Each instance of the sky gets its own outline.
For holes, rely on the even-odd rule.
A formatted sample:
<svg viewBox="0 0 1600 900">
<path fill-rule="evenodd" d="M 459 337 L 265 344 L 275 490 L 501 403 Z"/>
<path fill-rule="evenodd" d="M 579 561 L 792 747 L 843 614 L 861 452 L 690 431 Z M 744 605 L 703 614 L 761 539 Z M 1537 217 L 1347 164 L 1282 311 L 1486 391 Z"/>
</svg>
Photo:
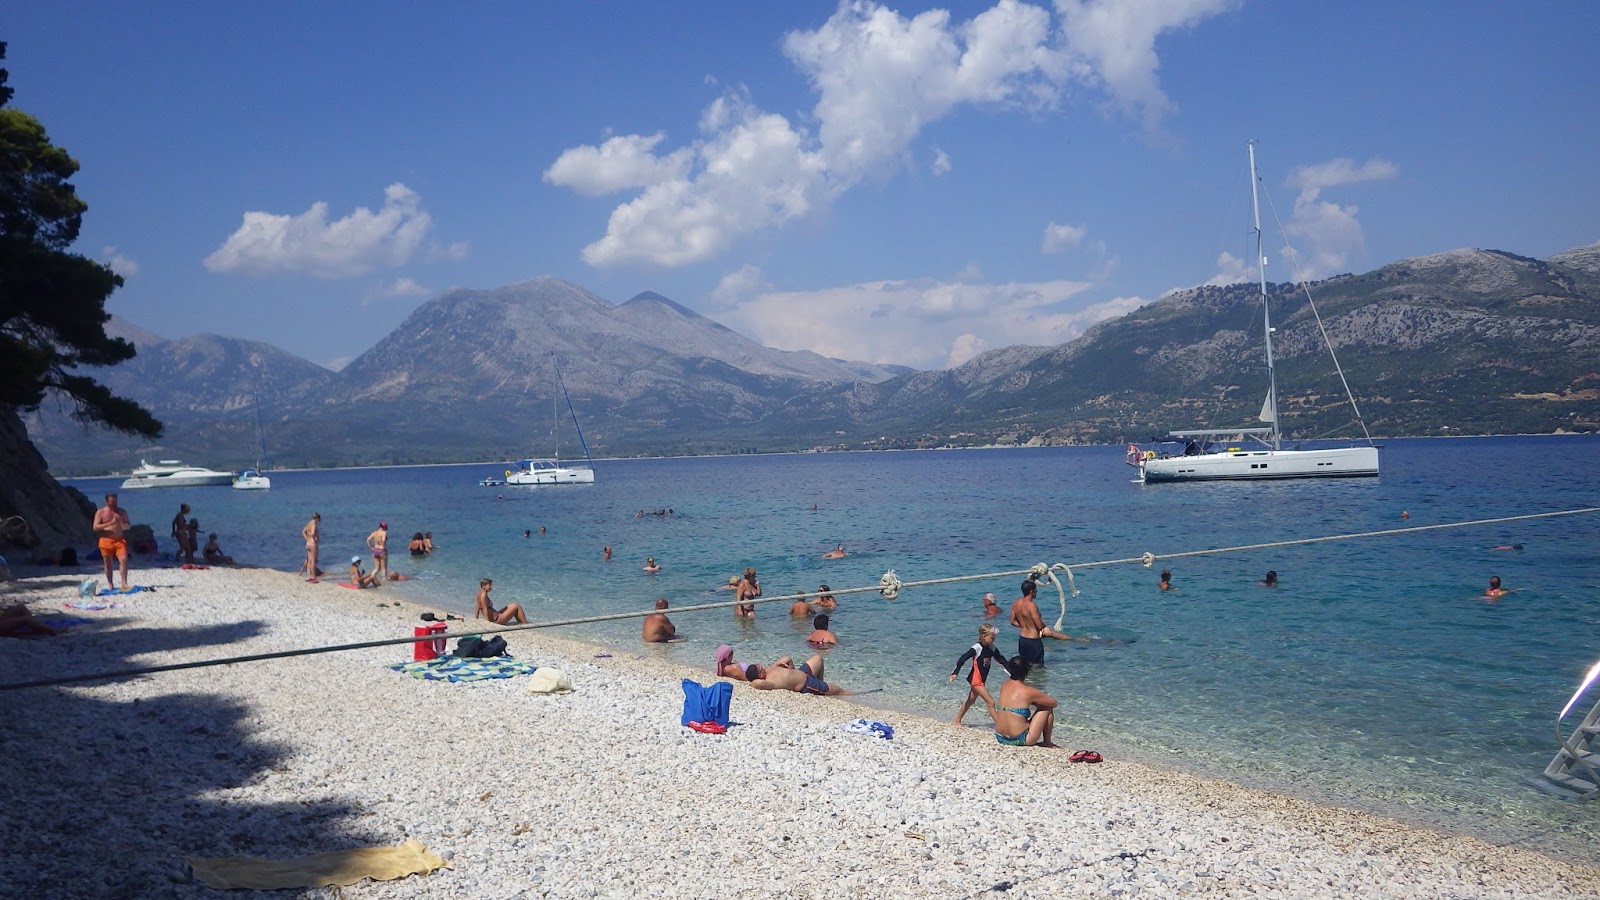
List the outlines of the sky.
<svg viewBox="0 0 1600 900">
<path fill-rule="evenodd" d="M 1540 258 L 1600 240 L 1599 6 L 1593 0 L 1299 3 L 1262 0 L 1048 0 L 1029 3 L 619 2 L 478 4 L 119 2 L 17 3 L 0 22 L 16 108 L 32 113 L 83 166 L 74 183 L 89 207 L 76 249 L 125 276 L 107 310 L 166 338 L 205 332 L 261 340 L 335 369 L 372 346 L 429 299 L 452 287 L 487 289 L 547 274 L 576 283 L 616 304 L 653 290 L 767 345 L 871 362 L 943 369 L 1004 345 L 1060 343 L 1183 286 L 1254 280 L 1246 142 L 1256 141 L 1270 281 L 1367 271 L 1398 259 L 1475 246 Z"/>
</svg>

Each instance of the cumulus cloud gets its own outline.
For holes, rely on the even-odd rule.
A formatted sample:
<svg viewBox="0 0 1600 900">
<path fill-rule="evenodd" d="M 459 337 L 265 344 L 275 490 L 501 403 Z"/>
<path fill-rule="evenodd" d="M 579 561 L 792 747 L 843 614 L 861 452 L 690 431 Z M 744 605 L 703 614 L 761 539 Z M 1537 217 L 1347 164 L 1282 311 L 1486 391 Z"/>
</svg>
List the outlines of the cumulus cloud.
<svg viewBox="0 0 1600 900">
<path fill-rule="evenodd" d="M 380 282 L 378 286 L 365 297 L 364 304 L 380 300 L 424 296 L 431 293 L 430 289 L 409 277 L 401 277 L 389 282 Z"/>
<path fill-rule="evenodd" d="M 1079 244 L 1087 233 L 1086 226 L 1061 225 L 1052 221 L 1045 227 L 1043 235 L 1041 249 L 1044 254 L 1058 254 Z"/>
<path fill-rule="evenodd" d="M 140 269 L 136 261 L 121 252 L 114 246 L 105 246 L 102 251 L 102 255 L 105 265 L 118 275 L 126 279 L 136 275 Z"/>
<path fill-rule="evenodd" d="M 1321 278 L 1349 270 L 1351 262 L 1359 258 L 1364 251 L 1364 235 L 1357 219 L 1359 207 L 1320 199 L 1325 189 L 1390 179 L 1398 176 L 1398 167 L 1384 159 L 1374 158 L 1358 166 L 1349 158 L 1339 158 L 1323 163 L 1299 166 L 1288 176 L 1287 183 L 1298 190 L 1291 219 L 1284 226 L 1286 237 L 1301 240 L 1304 249 L 1290 247 L 1284 251 L 1294 265 L 1287 276 L 1302 279 Z"/>
<path fill-rule="evenodd" d="M 1151 133 L 1159 132 L 1162 117 L 1176 109 L 1161 87 L 1157 73 L 1160 64 L 1155 46 L 1157 38 L 1166 32 L 1193 27 L 1205 19 L 1237 7 L 1239 0 L 1055 0 L 1072 70 L 1081 79 L 1103 87 L 1117 107 L 1141 120 Z"/>
<path fill-rule="evenodd" d="M 1091 282 L 1067 280 L 997 284 L 958 279 L 927 279 L 875 281 L 809 291 L 777 291 L 741 269 L 740 285 L 760 285 L 756 290 L 728 291 L 716 319 L 767 345 L 785 349 L 808 349 L 833 357 L 934 368 L 958 365 L 988 348 L 1022 344 L 1054 344 L 1073 339 L 1098 322 L 1124 314 L 1145 302 L 1137 298 L 1119 298 L 1085 306 L 1070 302 L 1092 287 Z"/>
<path fill-rule="evenodd" d="M 666 137 L 662 131 L 649 136 L 631 135 L 612 137 L 597 147 L 581 146 L 564 151 L 543 175 L 544 180 L 552 184 L 568 187 L 580 194 L 593 196 L 642 187 L 678 176 L 688 164 L 690 154 L 685 149 L 664 158 L 653 156 L 653 149 Z"/>
<path fill-rule="evenodd" d="M 943 149 L 935 148 L 934 158 L 929 168 L 931 173 L 936 176 L 941 176 L 947 174 L 951 171 L 952 165 L 951 158 Z"/>
<path fill-rule="evenodd" d="M 928 125 L 965 106 L 1046 110 L 1057 104 L 1063 88 L 1074 81 L 1106 90 L 1119 106 L 1139 112 L 1150 125 L 1172 107 L 1158 85 L 1155 39 L 1165 31 L 1189 26 L 1233 4 L 1233 0 L 1058 0 L 1060 30 L 1055 29 L 1049 9 L 1012 0 L 1004 0 L 961 23 L 944 10 L 929 10 L 909 18 L 869 0 L 845 0 L 818 29 L 792 31 L 783 38 L 783 52 L 809 83 L 817 98 L 804 126 L 758 108 L 743 89 L 728 90 L 701 113 L 697 138 L 662 156 L 663 134 L 628 134 L 564 151 L 544 173 L 545 180 L 587 194 L 636 189 L 638 194 L 613 209 L 604 235 L 584 248 L 583 259 L 596 268 L 629 265 L 682 266 L 716 258 L 743 236 L 827 211 L 839 196 L 868 178 L 882 177 L 912 158 L 911 146 Z M 936 149 L 932 169 L 936 175 L 949 172 L 949 156 Z"/>
<path fill-rule="evenodd" d="M 213 272 L 253 274 L 299 273 L 324 278 L 349 277 L 408 263 L 431 234 L 432 221 L 416 192 L 397 182 L 386 187 L 384 206 L 375 212 L 361 206 L 343 218 L 328 222 L 328 205 L 320 200 L 296 217 L 257 211 L 245 211 L 240 228 L 203 262 Z M 465 244 L 450 245 L 464 254 Z"/>
</svg>

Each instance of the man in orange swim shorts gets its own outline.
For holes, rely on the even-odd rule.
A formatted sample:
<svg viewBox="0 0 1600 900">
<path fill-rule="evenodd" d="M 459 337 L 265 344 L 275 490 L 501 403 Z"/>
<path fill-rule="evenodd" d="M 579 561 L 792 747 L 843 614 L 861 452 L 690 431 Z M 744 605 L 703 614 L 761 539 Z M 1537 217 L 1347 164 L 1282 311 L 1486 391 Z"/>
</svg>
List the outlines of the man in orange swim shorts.
<svg viewBox="0 0 1600 900">
<path fill-rule="evenodd" d="M 124 533 L 129 527 L 129 518 L 127 512 L 118 506 L 118 494 L 112 493 L 105 496 L 105 506 L 96 511 L 92 526 L 98 538 L 98 547 L 102 557 L 107 588 L 113 588 L 112 571 L 112 560 L 114 556 L 120 562 L 121 586 L 125 591 L 128 587 L 128 549 Z"/>
</svg>

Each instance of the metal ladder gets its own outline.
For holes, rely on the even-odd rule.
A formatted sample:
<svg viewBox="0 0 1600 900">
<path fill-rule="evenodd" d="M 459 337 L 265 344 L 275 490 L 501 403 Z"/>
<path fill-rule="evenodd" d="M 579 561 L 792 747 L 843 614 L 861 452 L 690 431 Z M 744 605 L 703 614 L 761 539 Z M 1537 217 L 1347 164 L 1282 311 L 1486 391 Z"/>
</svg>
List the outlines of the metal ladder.
<svg viewBox="0 0 1600 900">
<path fill-rule="evenodd" d="M 1600 737 L 1600 701 L 1594 706 L 1569 736 L 1561 738 L 1560 721 L 1593 680 L 1600 667 L 1598 663 L 1590 672 L 1590 677 L 1574 696 L 1556 723 L 1556 734 L 1561 747 L 1544 771 L 1544 777 L 1559 787 L 1581 799 L 1589 799 L 1600 795 L 1600 754 L 1595 743 Z"/>
</svg>

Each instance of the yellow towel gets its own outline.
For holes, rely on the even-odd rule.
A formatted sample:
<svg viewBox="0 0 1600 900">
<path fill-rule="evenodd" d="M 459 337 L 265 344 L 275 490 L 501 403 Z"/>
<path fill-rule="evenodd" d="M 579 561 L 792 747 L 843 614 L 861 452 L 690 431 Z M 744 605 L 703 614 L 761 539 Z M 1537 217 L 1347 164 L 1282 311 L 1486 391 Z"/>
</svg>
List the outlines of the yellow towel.
<svg viewBox="0 0 1600 900">
<path fill-rule="evenodd" d="M 275 860 L 252 858 L 187 858 L 193 877 L 214 889 L 258 889 L 267 890 L 352 884 L 366 878 L 382 881 L 401 878 L 414 874 L 428 874 L 440 868 L 451 868 L 450 864 L 416 840 L 411 839 L 396 847 L 364 848 L 318 854 L 295 859 Z"/>
</svg>

